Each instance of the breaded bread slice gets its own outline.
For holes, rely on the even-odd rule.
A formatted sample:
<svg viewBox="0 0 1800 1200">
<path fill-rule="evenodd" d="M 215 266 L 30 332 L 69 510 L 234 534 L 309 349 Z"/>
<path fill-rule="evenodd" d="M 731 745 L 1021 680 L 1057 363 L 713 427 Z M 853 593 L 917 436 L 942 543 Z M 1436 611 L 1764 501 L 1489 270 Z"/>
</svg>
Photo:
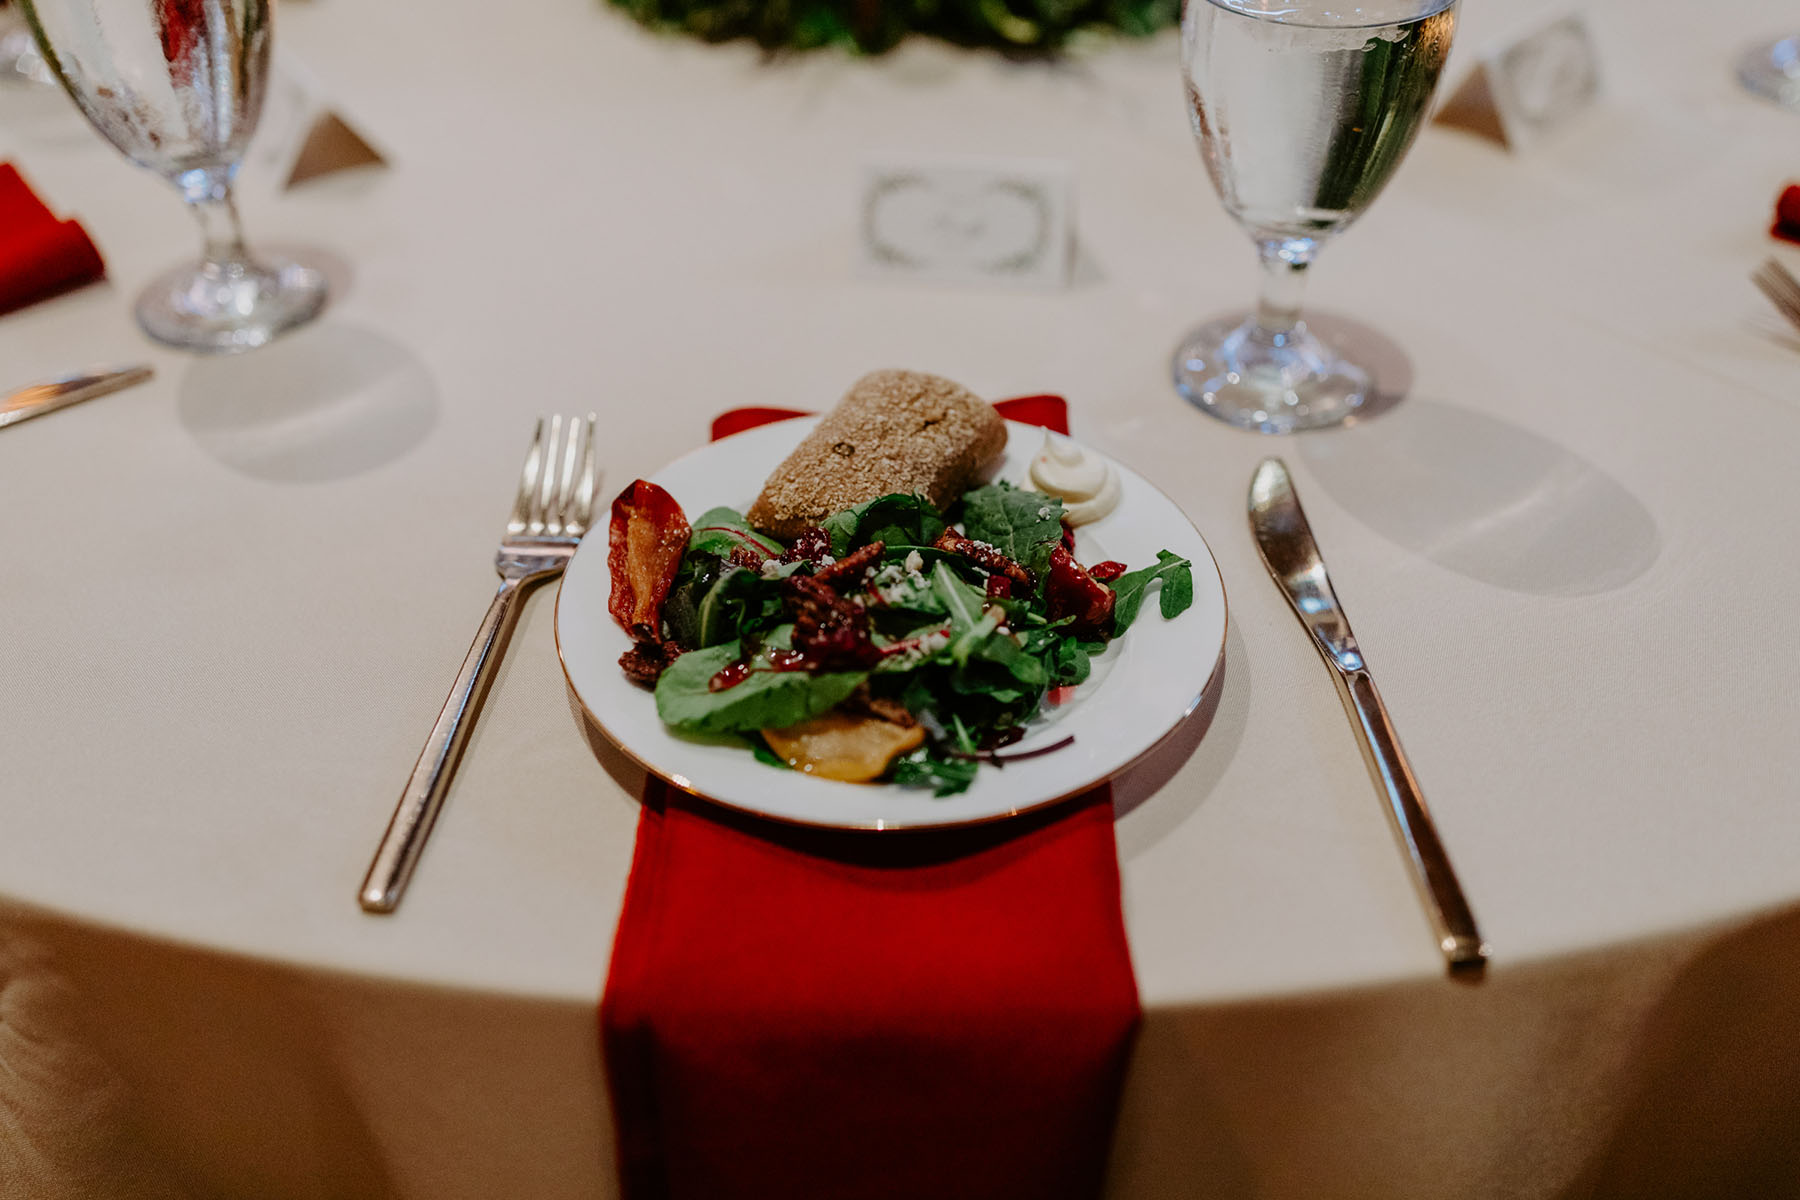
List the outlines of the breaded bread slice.
<svg viewBox="0 0 1800 1200">
<path fill-rule="evenodd" d="M 834 512 L 888 493 L 921 493 L 941 509 L 962 494 L 1003 451 L 1007 438 L 1004 422 L 994 408 L 951 380 L 917 372 L 885 369 L 864 376 L 771 475 L 746 516 L 751 526 L 788 539 Z"/>
</svg>

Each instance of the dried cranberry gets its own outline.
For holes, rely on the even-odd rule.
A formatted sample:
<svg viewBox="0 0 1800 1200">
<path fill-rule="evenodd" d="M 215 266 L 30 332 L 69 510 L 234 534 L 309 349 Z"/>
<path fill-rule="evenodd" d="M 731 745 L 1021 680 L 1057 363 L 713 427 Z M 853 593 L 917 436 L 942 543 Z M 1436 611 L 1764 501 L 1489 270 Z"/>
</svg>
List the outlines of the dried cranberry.
<svg viewBox="0 0 1800 1200">
<path fill-rule="evenodd" d="M 1127 568 L 1126 564 L 1115 560 L 1107 560 L 1088 568 L 1088 573 L 1094 579 L 1104 583 L 1109 583 L 1117 579 L 1126 572 Z"/>
<path fill-rule="evenodd" d="M 810 526 L 801 531 L 780 558 L 780 562 L 789 563 L 805 560 L 820 563 L 831 555 L 831 540 L 829 532 L 818 526 Z"/>
<path fill-rule="evenodd" d="M 1012 594 L 1012 581 L 1004 575 L 995 574 L 989 576 L 986 581 L 986 594 L 989 598 L 1002 599 L 1010 598 Z"/>
<path fill-rule="evenodd" d="M 1059 545 L 1051 554 L 1045 593 L 1047 615 L 1053 620 L 1068 617 L 1074 618 L 1070 629 L 1079 633 L 1103 633 L 1111 618 L 1116 597 L 1113 591 L 1096 580 Z"/>
</svg>

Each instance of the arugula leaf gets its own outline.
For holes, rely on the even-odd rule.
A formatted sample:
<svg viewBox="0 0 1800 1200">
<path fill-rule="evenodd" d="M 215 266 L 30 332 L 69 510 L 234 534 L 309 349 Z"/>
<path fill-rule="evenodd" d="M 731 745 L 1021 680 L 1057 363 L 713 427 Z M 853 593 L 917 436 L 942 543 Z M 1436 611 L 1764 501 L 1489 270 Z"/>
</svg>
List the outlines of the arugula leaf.
<svg viewBox="0 0 1800 1200">
<path fill-rule="evenodd" d="M 893 783 L 908 787 L 931 788 L 934 796 L 939 798 L 964 792 L 973 783 L 979 769 L 977 760 L 947 757 L 926 746 L 893 764 L 890 777 Z"/>
<path fill-rule="evenodd" d="M 689 554 L 703 552 L 727 559 L 735 547 L 744 546 L 764 556 L 779 556 L 783 550 L 781 544 L 753 530 L 742 515 L 728 507 L 716 507 L 706 512 L 694 523 L 687 550 Z"/>
<path fill-rule="evenodd" d="M 841 557 L 856 547 L 880 540 L 891 549 L 897 546 L 929 547 L 946 528 L 943 518 L 929 500 L 918 494 L 891 493 L 834 513 L 821 523 L 830 535 L 833 556 Z"/>
<path fill-rule="evenodd" d="M 751 669 L 743 681 L 717 691 L 710 690 L 711 679 L 722 669 L 739 658 L 739 644 L 730 642 L 684 653 L 664 671 L 654 690 L 658 714 L 665 724 L 690 732 L 744 732 L 789 726 L 826 711 L 847 697 L 867 676 L 867 671 L 834 672 L 778 671 L 768 667 L 767 650 L 786 642 L 792 626 L 785 626 L 771 636 L 750 664 Z"/>
<path fill-rule="evenodd" d="M 1045 569 L 1051 552 L 1062 538 L 1062 501 L 1058 498 L 1019 489 L 1004 481 L 970 491 L 962 497 L 962 517 L 965 534 L 972 539 L 993 545 L 1009 557 L 1038 573 Z"/>
<path fill-rule="evenodd" d="M 959 666 L 965 662 L 974 648 L 998 627 L 998 617 L 984 612 L 985 599 L 976 589 L 962 581 L 947 564 L 940 562 L 933 567 L 932 588 L 951 620 L 952 634 L 950 657 Z"/>
<path fill-rule="evenodd" d="M 1047 684 L 1049 675 L 1040 659 L 1026 652 L 1011 635 L 998 632 L 999 614 L 976 589 L 961 580 L 946 564 L 938 563 L 932 576 L 932 588 L 950 615 L 952 635 L 948 656 L 955 668 L 949 680 L 954 692 L 987 697 L 1008 708 L 1034 695 Z"/>
<path fill-rule="evenodd" d="M 1157 564 L 1123 575 L 1109 585 L 1116 595 L 1113 619 L 1113 637 L 1121 636 L 1135 619 L 1142 604 L 1146 590 L 1153 581 L 1161 580 L 1160 610 L 1164 619 L 1172 619 L 1190 606 L 1193 599 L 1193 582 L 1190 562 L 1166 550 L 1160 550 Z"/>
</svg>

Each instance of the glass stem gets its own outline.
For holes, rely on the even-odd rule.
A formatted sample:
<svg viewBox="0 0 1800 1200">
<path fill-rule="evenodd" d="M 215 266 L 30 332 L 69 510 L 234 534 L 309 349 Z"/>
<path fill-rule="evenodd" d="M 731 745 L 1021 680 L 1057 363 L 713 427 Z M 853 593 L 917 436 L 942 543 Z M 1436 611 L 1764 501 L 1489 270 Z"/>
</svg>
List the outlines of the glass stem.
<svg viewBox="0 0 1800 1200">
<path fill-rule="evenodd" d="M 1275 341 L 1292 332 L 1300 323 L 1305 274 L 1313 254 L 1314 246 L 1309 239 L 1271 239 L 1257 243 L 1263 278 L 1256 311 L 1256 321 L 1261 334 Z"/>
<path fill-rule="evenodd" d="M 204 265 L 211 270 L 226 270 L 249 265 L 249 254 L 244 243 L 238 214 L 228 186 L 222 186 L 206 195 L 190 198 L 190 208 L 194 212 L 201 227 L 204 246 Z"/>
</svg>

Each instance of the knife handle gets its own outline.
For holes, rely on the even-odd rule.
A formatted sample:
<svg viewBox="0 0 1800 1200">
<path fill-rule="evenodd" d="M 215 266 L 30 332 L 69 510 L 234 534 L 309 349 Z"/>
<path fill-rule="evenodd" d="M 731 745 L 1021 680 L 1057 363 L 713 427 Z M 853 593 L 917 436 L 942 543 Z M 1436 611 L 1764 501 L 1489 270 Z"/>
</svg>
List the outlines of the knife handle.
<svg viewBox="0 0 1800 1200">
<path fill-rule="evenodd" d="M 1485 966 L 1488 951 L 1438 834 L 1387 710 L 1367 669 L 1331 671 L 1342 701 L 1353 722 L 1371 779 L 1388 800 L 1388 810 L 1451 973 L 1480 972 Z"/>
</svg>

